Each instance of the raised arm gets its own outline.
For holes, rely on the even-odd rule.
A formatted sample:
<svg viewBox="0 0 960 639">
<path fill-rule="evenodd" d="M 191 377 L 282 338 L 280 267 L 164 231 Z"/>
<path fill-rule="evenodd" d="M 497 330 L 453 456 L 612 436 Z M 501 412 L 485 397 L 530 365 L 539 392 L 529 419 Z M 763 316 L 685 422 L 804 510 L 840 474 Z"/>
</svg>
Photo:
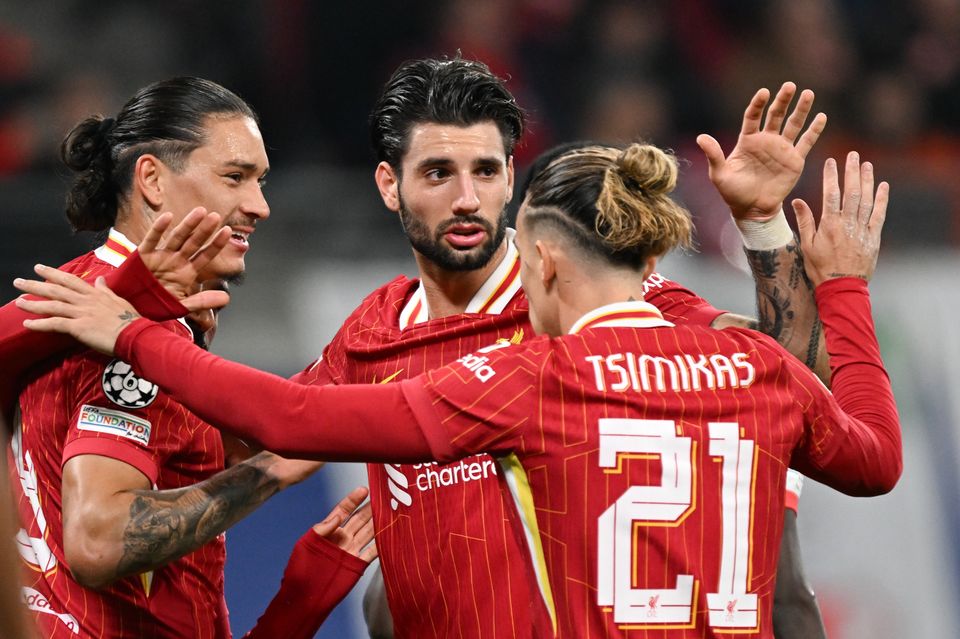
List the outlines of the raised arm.
<svg viewBox="0 0 960 639">
<path fill-rule="evenodd" d="M 708 134 L 696 138 L 708 161 L 710 179 L 730 208 L 733 218 L 743 237 L 746 253 L 756 285 L 758 319 L 754 322 L 748 318 L 729 314 L 718 318 L 717 327 L 737 325 L 761 330 L 774 338 L 829 384 L 829 373 L 820 322 L 813 296 L 813 288 L 805 275 L 803 254 L 783 214 L 782 203 L 797 183 L 804 167 L 806 157 L 825 127 L 827 117 L 821 113 L 816 115 L 807 129 L 802 131 L 813 105 L 814 95 L 809 89 L 802 92 L 792 113 L 787 116 L 790 104 L 796 93 L 796 86 L 789 82 L 783 85 L 771 103 L 768 89 L 759 89 L 745 111 L 739 138 L 729 156 L 725 157 L 719 143 Z M 764 110 L 769 105 L 764 122 Z"/>
<path fill-rule="evenodd" d="M 136 252 L 105 279 L 110 288 L 129 301 L 140 314 L 159 321 L 181 317 L 191 312 L 224 305 L 229 299 L 228 295 L 210 291 L 198 292 L 196 280 L 203 268 L 229 238 L 219 227 L 219 216 L 197 207 L 167 234 L 172 215 L 161 215 Z M 40 361 L 62 353 L 75 346 L 76 342 L 67 335 L 31 331 L 23 327 L 23 320 L 37 317 L 10 302 L 0 308 L 0 390 L 0 406 L 9 419 L 19 388 L 19 381 L 25 372 Z"/>
</svg>

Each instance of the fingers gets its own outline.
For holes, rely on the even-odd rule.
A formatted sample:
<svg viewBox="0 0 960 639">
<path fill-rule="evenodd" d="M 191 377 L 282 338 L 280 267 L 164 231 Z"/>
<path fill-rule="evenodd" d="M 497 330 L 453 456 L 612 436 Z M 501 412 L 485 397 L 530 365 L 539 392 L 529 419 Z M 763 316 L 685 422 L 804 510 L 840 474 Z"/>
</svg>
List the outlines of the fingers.
<svg viewBox="0 0 960 639">
<path fill-rule="evenodd" d="M 804 252 L 812 245 L 816 231 L 816 226 L 812 210 L 804 200 L 798 198 L 792 201 L 792 205 L 796 216 L 798 231 L 801 247 Z"/>
<path fill-rule="evenodd" d="M 56 300 L 48 300 L 44 299 L 36 300 L 20 297 L 15 302 L 17 307 L 26 312 L 37 315 L 48 316 L 53 316 L 65 318 L 72 318 L 76 316 L 76 307 L 67 302 Z M 25 326 L 29 327 L 25 322 Z"/>
<path fill-rule="evenodd" d="M 378 557 L 378 550 L 375 543 L 371 543 L 365 548 L 361 552 L 358 556 L 359 558 L 369 564 Z"/>
<path fill-rule="evenodd" d="M 800 138 L 795 147 L 802 158 L 806 157 L 823 132 L 827 123 L 827 116 L 823 113 L 818 113 L 808 128 Z"/>
<path fill-rule="evenodd" d="M 874 173 L 872 164 L 869 162 L 864 162 L 860 167 L 858 179 L 861 193 L 859 208 L 856 212 L 851 211 L 851 214 L 856 216 L 858 223 L 866 227 L 870 221 L 874 205 Z"/>
<path fill-rule="evenodd" d="M 164 233 L 172 221 L 174 215 L 170 212 L 165 212 L 158 217 L 148 231 L 138 248 L 140 254 L 148 254 L 156 249 Z"/>
<path fill-rule="evenodd" d="M 223 227 L 218 229 L 208 243 L 198 250 L 191 254 L 191 259 L 195 269 L 199 272 L 203 270 L 205 266 L 219 254 L 229 241 L 231 236 L 231 231 L 229 227 Z"/>
<path fill-rule="evenodd" d="M 801 92 L 796 106 L 788 119 L 783 129 L 782 135 L 792 143 L 796 141 L 797 137 L 802 129 L 811 110 L 814 99 L 814 92 L 808 89 Z"/>
<path fill-rule="evenodd" d="M 221 219 L 219 214 L 212 212 L 206 213 L 204 209 L 197 208 L 193 210 L 182 222 L 175 227 L 163 248 L 174 251 L 178 251 L 186 255 L 192 256 L 198 251 L 217 233 L 221 226 Z"/>
<path fill-rule="evenodd" d="M 886 218 L 887 209 L 889 200 L 889 184 L 884 181 L 878 185 L 871 215 L 869 221 L 868 228 L 873 236 L 879 237 L 881 231 Z"/>
<path fill-rule="evenodd" d="M 837 167 L 836 162 L 833 158 L 829 158 L 825 161 L 823 175 L 823 198 L 822 219 L 832 215 L 834 216 L 840 214 L 841 201 L 841 197 Z"/>
<path fill-rule="evenodd" d="M 192 295 L 180 301 L 191 313 L 216 309 L 225 307 L 230 302 L 230 294 L 223 291 L 207 290 Z"/>
<path fill-rule="evenodd" d="M 711 175 L 722 167 L 725 161 L 725 157 L 719 142 L 711 136 L 706 134 L 701 134 L 696 138 L 696 142 L 703 152 L 709 164 L 709 170 Z"/>
<path fill-rule="evenodd" d="M 764 108 L 769 100 L 769 90 L 765 88 L 761 88 L 755 94 L 748 105 L 745 111 L 741 131 L 741 135 L 747 135 L 759 132 Z"/>
<path fill-rule="evenodd" d="M 780 132 L 790 104 L 796 92 L 796 85 L 792 82 L 785 82 L 781 87 L 774 99 L 770 104 L 766 116 L 766 120 L 763 127 L 763 131 L 779 134 Z"/>
<path fill-rule="evenodd" d="M 354 535 L 372 521 L 372 511 L 369 502 L 355 511 L 349 519 L 342 526 L 345 532 Z M 371 537 L 363 542 L 364 545 L 372 539 L 372 532 Z"/>
<path fill-rule="evenodd" d="M 851 215 L 855 220 L 859 210 L 862 197 L 861 184 L 861 170 L 858 153 L 854 152 L 848 153 L 845 165 L 842 212 Z"/>
<path fill-rule="evenodd" d="M 40 264 L 36 264 L 34 268 L 35 273 L 49 282 L 58 285 L 69 291 L 86 292 L 92 288 L 90 284 L 73 274 L 51 267 Z"/>
</svg>

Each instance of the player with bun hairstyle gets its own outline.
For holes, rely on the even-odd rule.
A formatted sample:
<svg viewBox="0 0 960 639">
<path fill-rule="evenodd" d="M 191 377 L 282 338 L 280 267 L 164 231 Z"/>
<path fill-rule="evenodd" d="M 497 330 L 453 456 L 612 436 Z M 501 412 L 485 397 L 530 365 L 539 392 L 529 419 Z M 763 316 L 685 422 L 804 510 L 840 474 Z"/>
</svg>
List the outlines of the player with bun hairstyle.
<svg viewBox="0 0 960 639">
<path fill-rule="evenodd" d="M 282 453 L 326 459 L 394 462 L 451 461 L 485 450 L 498 459 L 501 485 L 518 507 L 512 522 L 528 547 L 528 571 L 540 592 L 535 631 L 559 637 L 628 636 L 644 631 L 666 637 L 773 637 L 771 614 L 778 547 L 784 503 L 782 479 L 788 464 L 847 494 L 867 496 L 889 492 L 902 471 L 901 435 L 895 404 L 874 333 L 867 290 L 888 199 L 887 184 L 875 188 L 870 167 L 848 162 L 842 199 L 835 163 L 826 163 L 824 209 L 818 230 L 807 205 L 795 201 L 803 244 L 831 357 L 833 396 L 808 369 L 767 336 L 748 329 L 675 326 L 643 298 L 644 282 L 663 252 L 690 242 L 690 216 L 669 197 L 676 180 L 676 162 L 669 154 L 646 144 L 626 148 L 596 147 L 564 154 L 534 178 L 519 214 L 516 242 L 533 325 L 547 336 L 519 346 L 503 340 L 418 377 L 397 384 L 307 387 L 219 358 L 182 341 L 164 340 L 161 327 L 136 315 L 101 282 L 94 287 L 66 274 L 40 267 L 50 283 L 17 281 L 18 288 L 50 301 L 19 301 L 21 308 L 54 316 L 29 322 L 30 329 L 68 332 L 92 347 L 121 356 L 197 412 L 225 430 Z"/>
<path fill-rule="evenodd" d="M 227 637 L 230 633 L 224 594 L 225 529 L 257 508 L 271 495 L 311 474 L 319 465 L 261 453 L 226 469 L 222 435 L 123 363 L 71 345 L 73 350 L 28 369 L 5 349 L 5 380 L 17 379 L 17 408 L 13 428 L 11 477 L 22 527 L 17 536 L 24 573 L 23 598 L 42 637 Z M 261 187 L 269 165 L 256 116 L 248 104 L 224 87 L 204 79 L 181 76 L 139 89 L 114 117 L 91 116 L 75 126 L 62 142 L 61 157 L 74 176 L 66 201 L 66 214 L 75 231 L 105 231 L 106 242 L 60 268 L 88 279 L 106 276 L 126 285 L 141 312 L 161 320 L 165 339 L 187 338 L 203 346 L 215 319 L 198 306 L 206 294 L 156 297 L 150 294 L 164 291 L 147 269 L 162 269 L 172 289 L 183 295 L 196 291 L 195 281 L 233 279 L 243 274 L 251 233 L 270 213 Z M 366 497 L 366 489 L 357 489 L 296 544 L 281 590 L 252 636 L 312 637 L 321 620 L 358 579 L 376 550 L 363 548 L 373 538 L 368 507 L 340 528 Z M 16 346 L 30 364 L 63 344 L 20 340 Z M 3 335 L 4 349 L 17 336 Z M 215 240 L 201 249 L 210 233 Z M 129 259 L 140 243 L 139 257 Z M 14 398 L 5 395 L 5 410 Z"/>
</svg>

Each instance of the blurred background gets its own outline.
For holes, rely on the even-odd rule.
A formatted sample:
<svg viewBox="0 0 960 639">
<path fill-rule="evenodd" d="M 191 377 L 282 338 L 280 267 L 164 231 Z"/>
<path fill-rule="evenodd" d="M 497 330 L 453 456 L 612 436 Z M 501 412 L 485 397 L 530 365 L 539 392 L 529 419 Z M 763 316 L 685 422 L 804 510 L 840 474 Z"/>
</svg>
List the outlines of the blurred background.
<svg viewBox="0 0 960 639">
<path fill-rule="evenodd" d="M 72 234 L 62 212 L 67 176 L 56 160 L 60 140 L 75 122 L 91 113 L 113 114 L 138 87 L 175 74 L 199 75 L 218 81 L 250 101 L 259 112 L 272 166 L 267 193 L 273 216 L 253 236 L 247 281 L 223 316 L 215 352 L 287 376 L 310 363 L 365 293 L 399 273 L 416 272 L 397 220 L 383 208 L 375 189 L 365 119 L 381 86 L 396 66 L 407 58 L 456 54 L 481 59 L 503 77 L 531 118 L 529 133 L 516 151 L 518 172 L 552 144 L 582 138 L 627 142 L 639 138 L 673 149 L 684 161 L 679 197 L 693 212 L 698 228 L 698 252 L 668 258 L 661 270 L 725 309 L 753 314 L 752 286 L 730 216 L 712 188 L 694 136 L 711 132 L 728 151 L 734 145 L 744 107 L 759 86 L 776 90 L 786 79 L 817 92 L 815 108 L 829 114 L 827 129 L 811 155 L 797 193 L 819 208 L 821 163 L 855 148 L 893 188 L 879 269 L 871 285 L 881 342 L 902 411 L 906 458 L 905 476 L 892 495 L 856 501 L 808 481 L 801 503 L 800 524 L 804 557 L 833 639 L 955 636 L 960 623 L 960 392 L 957 274 L 960 257 L 960 0 L 612 0 L 425 0 L 325 3 L 294 0 L 256 1 L 0 0 L 0 204 L 4 220 L 0 243 L 0 287 L 6 300 L 15 296 L 9 281 L 39 261 L 56 265 L 97 245 L 99 237 Z M 278 497 L 228 534 L 227 590 L 237 636 L 248 630 L 274 591 L 293 542 L 352 486 L 365 483 L 363 468 L 338 465 Z M 340 608 L 318 637 L 365 637 L 356 597 Z"/>
</svg>

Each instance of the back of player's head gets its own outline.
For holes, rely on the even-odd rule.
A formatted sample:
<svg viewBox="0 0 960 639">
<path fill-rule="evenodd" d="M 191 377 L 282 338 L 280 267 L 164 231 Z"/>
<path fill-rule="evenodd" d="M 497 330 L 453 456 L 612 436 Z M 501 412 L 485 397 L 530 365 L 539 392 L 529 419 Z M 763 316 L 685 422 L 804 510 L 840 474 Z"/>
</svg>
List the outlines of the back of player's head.
<svg viewBox="0 0 960 639">
<path fill-rule="evenodd" d="M 502 135 L 506 155 L 510 156 L 524 129 L 524 115 L 502 79 L 493 74 L 483 62 L 463 59 L 458 56 L 452 59 L 423 59 L 407 62 L 397 69 L 386 84 L 370 116 L 371 140 L 378 161 L 385 161 L 398 171 L 407 148 L 409 133 L 415 125 L 427 123 L 461 126 L 467 126 L 493 120 Z"/>
<path fill-rule="evenodd" d="M 543 170 L 555 160 L 561 156 L 573 151 L 589 147 L 605 146 L 600 141 L 586 140 L 579 140 L 556 145 L 538 155 L 527 169 L 524 180 L 520 186 L 519 192 L 519 201 L 522 202 L 526 196 L 532 182 Z"/>
<path fill-rule="evenodd" d="M 598 146 L 578 148 L 556 158 L 532 178 L 527 194 L 525 224 L 530 230 L 545 224 L 560 232 L 588 255 L 601 256 L 614 265 L 642 269 L 647 258 L 661 255 L 678 246 L 690 246 L 692 227 L 689 212 L 668 196 L 676 186 L 678 171 L 676 157 L 654 145 L 634 143 L 625 148 Z"/>
<path fill-rule="evenodd" d="M 257 121 L 255 113 L 247 103 L 226 88 L 208 80 L 192 77 L 178 77 L 149 85 L 139 90 L 121 109 L 115 118 L 89 117 L 77 124 L 62 141 L 60 152 L 62 162 L 76 174 L 66 199 L 66 214 L 74 229 L 100 231 L 114 224 L 121 201 L 128 193 L 136 160 L 144 154 L 153 154 L 178 171 L 190 153 L 204 143 L 206 118 L 213 116 L 245 116 Z"/>
</svg>

